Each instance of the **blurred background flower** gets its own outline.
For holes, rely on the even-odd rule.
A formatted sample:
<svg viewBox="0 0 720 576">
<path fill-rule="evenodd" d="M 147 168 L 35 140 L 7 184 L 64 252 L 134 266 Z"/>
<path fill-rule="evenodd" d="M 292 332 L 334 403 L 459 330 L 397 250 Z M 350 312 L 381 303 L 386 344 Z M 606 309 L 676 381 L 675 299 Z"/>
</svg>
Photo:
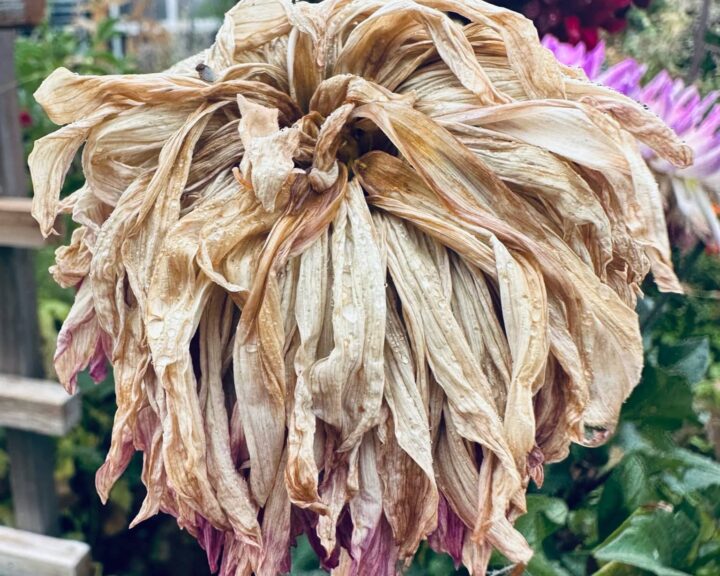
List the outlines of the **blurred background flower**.
<svg viewBox="0 0 720 576">
<path fill-rule="evenodd" d="M 616 33 L 623 31 L 627 26 L 627 16 L 631 7 L 647 8 L 653 0 L 499 0 L 493 3 L 507 7 L 523 14 L 533 20 L 541 36 L 551 34 L 563 41 L 573 44 L 581 42 L 590 48 L 594 47 L 600 39 L 601 32 Z"/>
</svg>

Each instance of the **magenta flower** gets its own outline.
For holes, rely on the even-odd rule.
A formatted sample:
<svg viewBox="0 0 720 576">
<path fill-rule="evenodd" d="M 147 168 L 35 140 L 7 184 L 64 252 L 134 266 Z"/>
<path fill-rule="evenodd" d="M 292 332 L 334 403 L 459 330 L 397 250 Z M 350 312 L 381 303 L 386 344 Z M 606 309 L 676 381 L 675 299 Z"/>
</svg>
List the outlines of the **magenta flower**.
<svg viewBox="0 0 720 576">
<path fill-rule="evenodd" d="M 27 128 L 33 125 L 33 118 L 28 110 L 22 109 L 19 114 L 19 122 L 22 128 Z"/>
<path fill-rule="evenodd" d="M 714 91 L 702 97 L 695 85 L 688 86 L 682 79 L 674 79 L 665 69 L 647 83 L 642 82 L 647 68 L 630 57 L 604 69 L 605 47 L 602 42 L 589 51 L 582 43 L 575 46 L 561 42 L 551 36 L 543 38 L 543 45 L 552 51 L 558 60 L 565 65 L 582 69 L 589 78 L 614 89 L 640 102 L 660 117 L 693 149 L 695 161 L 691 167 L 678 169 L 661 159 L 649 148 L 643 147 L 643 155 L 656 175 L 661 190 L 667 198 L 668 222 L 678 243 L 685 247 L 699 238 L 715 251 L 720 245 L 720 225 L 717 214 L 720 203 L 720 93 Z"/>
</svg>

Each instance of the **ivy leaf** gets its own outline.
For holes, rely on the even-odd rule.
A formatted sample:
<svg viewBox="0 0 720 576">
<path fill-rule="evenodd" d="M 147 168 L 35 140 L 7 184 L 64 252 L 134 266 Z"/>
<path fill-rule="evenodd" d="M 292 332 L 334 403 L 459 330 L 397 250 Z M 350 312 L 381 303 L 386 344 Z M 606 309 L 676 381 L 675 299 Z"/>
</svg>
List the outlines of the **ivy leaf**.
<svg viewBox="0 0 720 576">
<path fill-rule="evenodd" d="M 693 387 L 705 377 L 710 363 L 709 343 L 707 338 L 688 338 L 677 344 L 659 346 L 649 354 L 641 383 L 630 398 L 623 412 L 624 421 L 639 421 L 644 428 L 659 428 L 665 432 L 678 429 L 688 421 L 696 421 L 697 417 L 693 408 Z"/>
<path fill-rule="evenodd" d="M 620 426 L 616 440 L 617 445 L 628 454 L 640 455 L 644 459 L 646 476 L 655 477 L 660 476 L 670 489 L 677 494 L 683 496 L 698 490 L 720 485 L 720 464 L 710 458 L 673 444 L 670 437 L 665 432 L 649 433 L 646 429 L 644 435 L 634 424 L 626 423 Z"/>
<path fill-rule="evenodd" d="M 527 503 L 528 513 L 516 520 L 516 528 L 524 535 L 528 542 L 535 549 L 535 554 L 523 573 L 529 576 L 572 576 L 558 562 L 548 559 L 543 550 L 542 544 L 544 540 L 556 532 L 566 524 L 568 517 L 568 508 L 566 503 L 561 499 L 535 494 L 527 495 Z"/>
<path fill-rule="evenodd" d="M 296 547 L 291 550 L 292 558 L 292 574 L 298 576 L 327 576 L 327 573 L 319 567 L 319 561 L 316 555 L 305 536 L 304 535 L 298 538 Z"/>
</svg>

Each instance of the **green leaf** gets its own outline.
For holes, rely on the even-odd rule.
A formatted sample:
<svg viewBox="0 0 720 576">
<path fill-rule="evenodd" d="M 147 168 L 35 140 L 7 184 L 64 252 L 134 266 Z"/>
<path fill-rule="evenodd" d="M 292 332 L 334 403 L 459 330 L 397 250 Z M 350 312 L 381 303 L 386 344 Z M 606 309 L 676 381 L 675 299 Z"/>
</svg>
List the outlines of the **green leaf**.
<svg viewBox="0 0 720 576">
<path fill-rule="evenodd" d="M 638 576 L 648 574 L 648 572 L 643 570 L 639 570 L 635 567 L 617 562 L 610 562 L 604 566 L 599 571 L 595 572 L 593 576 Z"/>
<path fill-rule="evenodd" d="M 674 478 L 678 481 L 676 486 L 681 487 L 684 493 L 706 488 L 715 485 L 720 485 L 720 464 L 706 457 L 682 448 L 675 448 L 666 454 L 657 455 L 671 468 L 675 470 Z"/>
<path fill-rule="evenodd" d="M 676 567 L 686 565 L 693 546 L 699 534 L 699 527 L 682 512 L 671 512 L 660 509 L 648 511 L 639 508 L 614 533 L 593 552 L 594 557 L 600 562 L 616 562 L 639 568 L 660 576 L 692 576 L 682 571 Z"/>
<path fill-rule="evenodd" d="M 569 530 L 586 546 L 591 546 L 595 544 L 599 541 L 598 532 L 598 515 L 599 511 L 597 505 L 589 507 L 584 507 L 570 512 L 567 524 Z"/>
<path fill-rule="evenodd" d="M 617 438 L 617 443 L 627 454 L 639 454 L 643 456 L 648 474 L 653 477 L 660 476 L 667 486 L 677 494 L 683 496 L 692 492 L 714 486 L 720 485 L 720 464 L 710 458 L 684 448 L 679 447 L 673 443 L 668 435 L 662 432 L 655 433 L 647 430 L 641 431 L 633 424 L 627 423 L 620 427 Z"/>
<path fill-rule="evenodd" d="M 598 521 L 599 537 L 604 538 L 614 531 L 633 511 L 642 505 L 657 501 L 659 497 L 653 481 L 650 476 L 644 456 L 639 453 L 630 453 L 625 456 L 617 467 L 613 470 L 604 486 L 598 506 Z"/>
<path fill-rule="evenodd" d="M 298 538 L 296 547 L 291 551 L 292 555 L 292 565 L 293 567 L 292 574 L 298 576 L 326 576 L 327 572 L 319 568 L 319 561 L 305 535 L 303 535 Z"/>
<path fill-rule="evenodd" d="M 571 573 L 561 566 L 559 562 L 549 560 L 542 552 L 536 551 L 531 561 L 525 569 L 525 576 L 571 576 Z"/>
<path fill-rule="evenodd" d="M 527 502 L 528 512 L 517 520 L 516 527 L 525 537 L 530 545 L 537 549 L 543 540 L 555 532 L 565 524 L 568 516 L 568 508 L 566 503 L 559 499 L 541 495 L 527 495 Z"/>
<path fill-rule="evenodd" d="M 94 39 L 94 43 L 105 42 L 113 36 L 117 34 L 116 26 L 118 21 L 116 18 L 108 18 L 103 20 L 98 24 Z"/>
<path fill-rule="evenodd" d="M 622 416 L 624 421 L 632 421 L 640 423 L 645 428 L 652 427 L 665 431 L 678 430 L 685 422 L 697 420 L 693 407 L 693 394 L 691 388 L 685 379 L 672 372 L 667 367 L 656 367 L 650 360 L 643 373 L 642 381 L 631 396 L 624 408 Z"/>
<path fill-rule="evenodd" d="M 660 346 L 658 352 L 658 361 L 660 366 L 665 367 L 668 373 L 685 379 L 688 384 L 693 385 L 701 381 L 706 375 L 710 362 L 710 351 L 708 337 L 688 338 L 678 344 L 670 346 Z"/>
</svg>

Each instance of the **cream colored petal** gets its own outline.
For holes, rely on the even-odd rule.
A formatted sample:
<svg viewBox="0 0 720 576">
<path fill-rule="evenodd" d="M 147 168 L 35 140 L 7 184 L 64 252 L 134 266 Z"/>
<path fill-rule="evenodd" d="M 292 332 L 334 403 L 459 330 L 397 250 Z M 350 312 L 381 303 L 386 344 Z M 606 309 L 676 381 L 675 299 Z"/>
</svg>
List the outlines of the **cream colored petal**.
<svg viewBox="0 0 720 576">
<path fill-rule="evenodd" d="M 325 229 L 335 215 L 346 188 L 346 173 L 342 173 L 334 189 L 321 196 L 315 196 L 298 212 L 291 205 L 273 227 L 266 242 L 241 318 L 235 340 L 234 356 L 235 384 L 238 397 L 245 400 L 238 405 L 251 459 L 251 484 L 255 500 L 262 504 L 267 498 L 274 482 L 284 443 L 286 411 L 285 407 L 286 379 L 283 357 L 284 334 L 277 274 L 290 257 L 307 249 Z"/>
<path fill-rule="evenodd" d="M 118 109 L 112 106 L 107 106 L 97 110 L 92 114 L 43 137 L 35 142 L 33 149 L 28 158 L 32 178 L 34 193 L 32 215 L 39 222 L 43 235 L 48 236 L 52 231 L 52 227 L 59 210 L 59 200 L 62 187 L 67 173 L 75 156 L 87 137 L 92 128 Z"/>
<path fill-rule="evenodd" d="M 453 296 L 452 305 L 455 316 L 462 328 L 470 348 L 480 364 L 491 385 L 498 411 L 502 411 L 506 404 L 508 391 L 511 383 L 511 352 L 500 320 L 496 315 L 494 304 L 487 279 L 480 270 L 464 262 L 458 257 L 452 257 Z"/>
<path fill-rule="evenodd" d="M 370 542 L 383 516 L 383 487 L 376 455 L 376 445 L 373 436 L 369 434 L 364 437 L 359 449 L 358 460 L 358 485 L 357 492 L 350 500 L 348 505 L 353 523 L 353 532 L 351 542 L 351 553 L 356 564 L 366 565 L 373 560 L 366 557 Z"/>
<path fill-rule="evenodd" d="M 85 282 L 79 289 L 74 303 L 58 335 L 57 347 L 53 360 L 56 373 L 61 384 L 72 394 L 76 391 L 78 374 L 87 367 L 96 350 L 101 335 L 97 321 L 92 296 L 92 288 L 90 282 Z"/>
<path fill-rule="evenodd" d="M 278 194 L 294 167 L 293 157 L 298 149 L 300 135 L 297 129 L 280 129 L 278 122 L 278 110 L 258 105 L 239 95 L 238 104 L 242 116 L 238 128 L 245 151 L 242 160 L 241 169 L 245 178 L 251 181 L 256 195 L 268 213 L 274 211 Z"/>
<path fill-rule="evenodd" d="M 290 31 L 290 25 L 287 15 L 289 3 L 282 0 L 243 0 L 235 5 L 225 16 L 223 24 L 216 37 L 215 42 L 208 52 L 205 60 L 216 70 L 220 71 L 232 65 L 243 52 L 250 52 L 275 38 L 281 37 Z"/>
<path fill-rule="evenodd" d="M 91 248 L 89 244 L 93 241 L 91 232 L 86 228 L 82 226 L 73 231 L 70 245 L 59 247 L 55 252 L 55 263 L 50 269 L 53 279 L 61 286 L 65 288 L 79 284 L 89 273 L 92 256 Z"/>
<path fill-rule="evenodd" d="M 506 433 L 520 470 L 526 457 L 532 449 L 534 432 L 532 397 L 535 391 L 542 386 L 549 345 L 548 340 L 548 309 L 546 289 L 539 267 L 535 262 L 519 254 L 511 254 L 502 243 L 494 239 L 499 290 L 503 313 L 503 321 L 512 359 L 512 380 L 508 393 L 504 422 Z"/>
<path fill-rule="evenodd" d="M 399 555 L 402 560 L 412 555 L 422 539 L 435 529 L 437 521 L 438 491 L 435 482 L 430 432 L 424 405 L 416 383 L 410 362 L 412 354 L 397 314 L 389 308 L 385 350 L 386 380 L 385 397 L 393 417 L 387 420 L 385 439 L 378 448 L 379 463 L 384 489 L 383 497 L 385 513 L 392 528 L 395 539 L 399 544 Z"/>
<path fill-rule="evenodd" d="M 475 58 L 472 48 L 463 34 L 460 26 L 440 11 L 405 0 L 392 0 L 354 29 L 344 46 L 335 65 L 335 73 L 352 73 L 374 80 L 375 75 L 371 65 L 382 61 L 385 52 L 393 48 L 392 40 L 397 32 L 410 22 L 414 25 L 426 30 L 433 42 L 440 56 L 465 87 L 477 96 L 480 104 L 495 104 L 509 100 L 496 90 Z"/>
<path fill-rule="evenodd" d="M 359 185 L 354 180 L 348 187 L 348 198 L 341 206 L 332 228 L 331 257 L 333 273 L 332 308 L 333 348 L 328 356 L 320 359 L 312 366 L 309 375 L 316 413 L 321 418 L 338 429 L 342 439 L 340 450 L 345 452 L 358 445 L 364 433 L 378 421 L 384 381 L 382 353 L 384 334 L 385 302 L 384 292 L 385 274 L 379 249 L 376 245 L 371 221 Z"/>
<path fill-rule="evenodd" d="M 230 337 L 235 306 L 230 299 L 223 302 L 224 297 L 216 290 L 208 303 L 206 314 L 200 326 L 200 345 L 202 385 L 206 395 L 204 421 L 207 440 L 207 458 L 208 474 L 220 505 L 228 517 L 228 521 L 236 535 L 246 538 L 249 544 L 261 545 L 260 528 L 257 519 L 258 510 L 252 501 L 246 480 L 236 469 L 230 446 L 229 425 L 223 379 L 222 360 L 221 354 Z"/>
<path fill-rule="evenodd" d="M 388 266 L 404 307 L 423 310 L 422 316 L 429 364 L 439 385 L 443 388 L 448 399 L 449 411 L 460 435 L 484 446 L 497 455 L 504 474 L 503 482 L 492 488 L 511 496 L 521 489 L 521 480 L 503 429 L 503 424 L 495 406 L 493 395 L 485 375 L 479 370 L 460 328 L 453 318 L 448 296 L 442 291 L 437 271 L 428 256 L 428 239 L 392 217 L 386 217 L 384 223 L 388 232 Z M 497 516 L 503 516 L 505 504 L 501 500 L 495 503 L 501 509 Z M 491 517 L 497 515 L 488 510 Z"/>
<path fill-rule="evenodd" d="M 313 399 L 307 379 L 307 373 L 317 358 L 319 337 L 321 333 L 328 294 L 328 236 L 326 231 L 300 258 L 300 266 L 295 313 L 301 343 L 295 358 L 295 369 L 297 377 L 294 394 L 294 407 L 289 419 L 288 428 L 288 461 L 285 478 L 292 502 L 296 505 L 313 509 L 321 513 L 326 512 L 326 508 L 321 504 L 318 489 L 318 466 L 315 458 L 314 447 L 316 427 L 316 419 L 313 409 Z"/>
</svg>

